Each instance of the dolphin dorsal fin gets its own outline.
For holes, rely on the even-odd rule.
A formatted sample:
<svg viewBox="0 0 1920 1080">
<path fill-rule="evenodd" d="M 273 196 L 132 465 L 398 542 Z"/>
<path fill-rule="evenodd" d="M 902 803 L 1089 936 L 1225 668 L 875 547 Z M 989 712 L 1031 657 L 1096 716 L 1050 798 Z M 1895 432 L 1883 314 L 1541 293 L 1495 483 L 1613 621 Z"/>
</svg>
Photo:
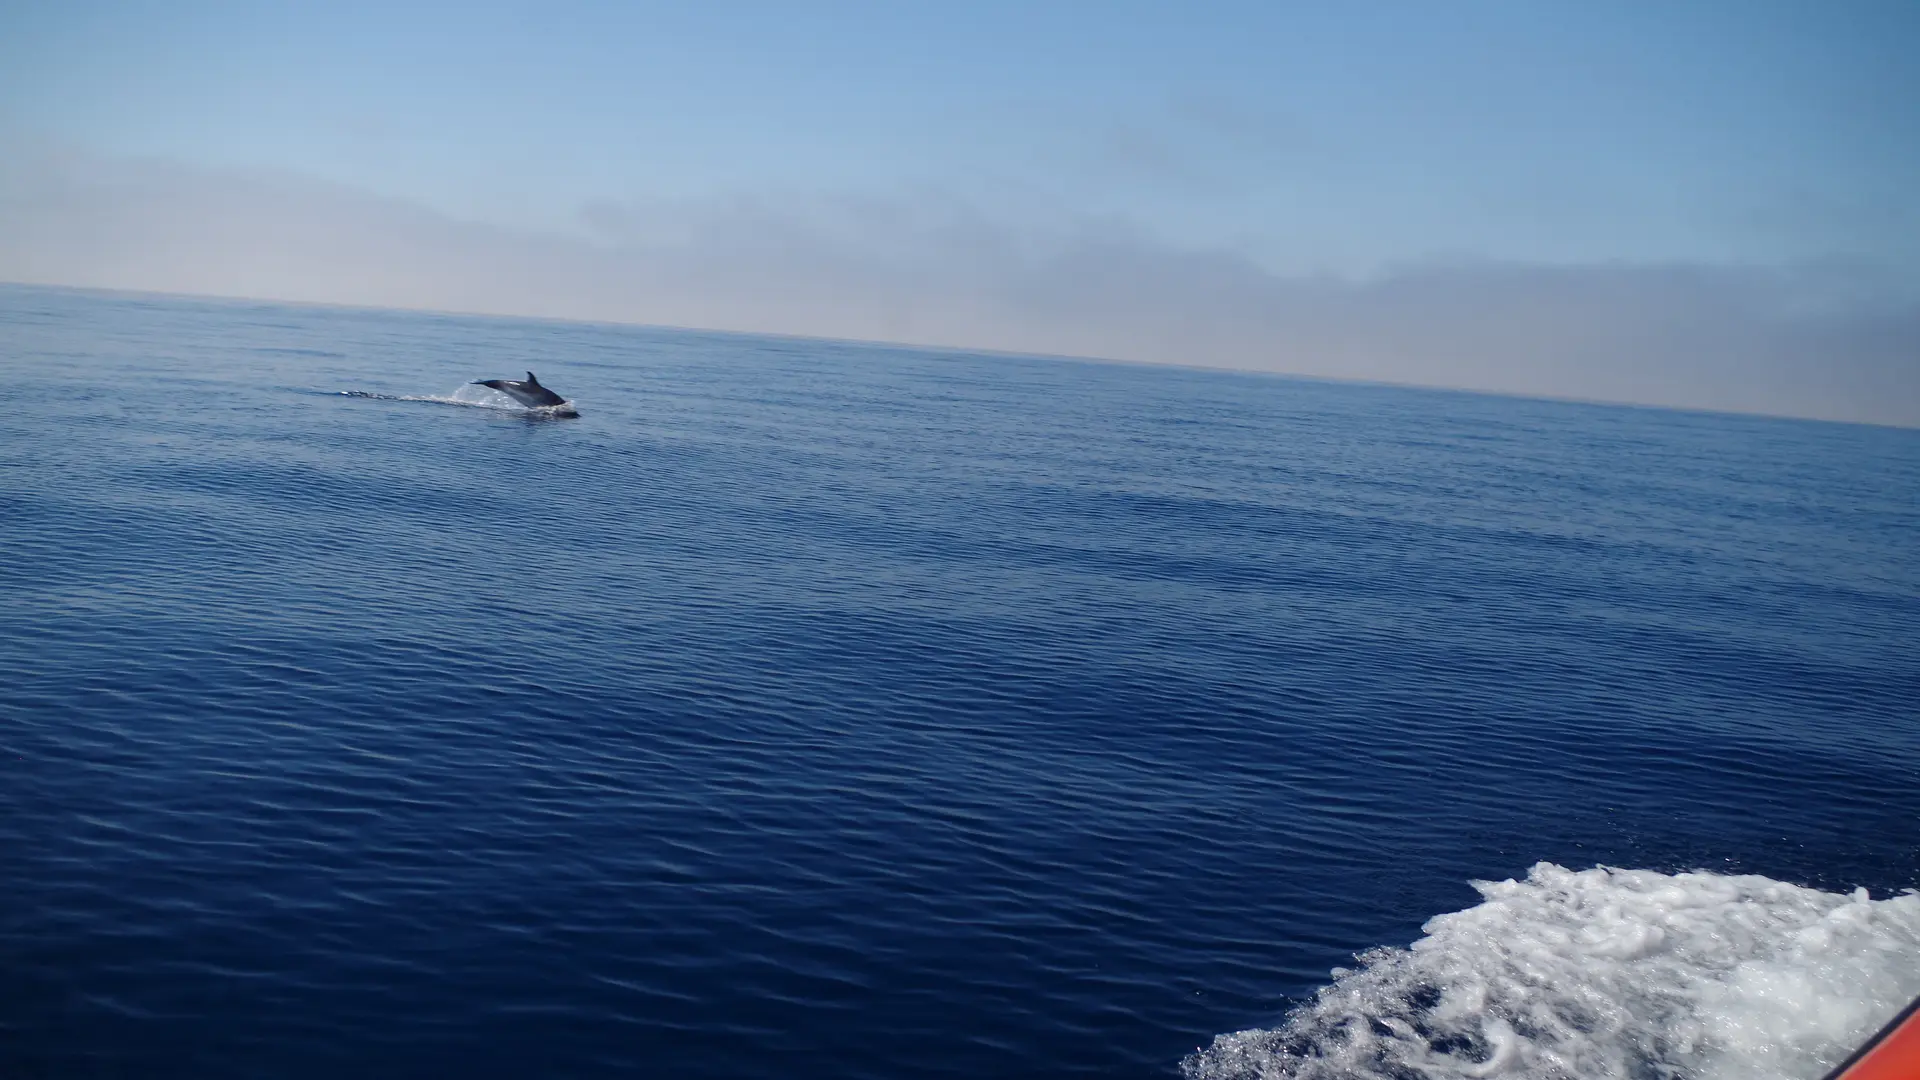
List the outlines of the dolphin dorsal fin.
<svg viewBox="0 0 1920 1080">
<path fill-rule="evenodd" d="M 527 373 L 527 383 L 531 385 L 538 385 L 538 381 L 533 372 L 529 371 Z"/>
</svg>

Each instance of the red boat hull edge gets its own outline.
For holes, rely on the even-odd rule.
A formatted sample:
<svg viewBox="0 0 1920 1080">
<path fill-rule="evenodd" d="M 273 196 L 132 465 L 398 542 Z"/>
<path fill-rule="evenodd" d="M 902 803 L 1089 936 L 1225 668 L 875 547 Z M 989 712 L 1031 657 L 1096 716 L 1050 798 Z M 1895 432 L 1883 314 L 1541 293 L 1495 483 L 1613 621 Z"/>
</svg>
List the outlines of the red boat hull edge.
<svg viewBox="0 0 1920 1080">
<path fill-rule="evenodd" d="M 1916 999 L 1844 1062 L 1826 1076 L 1825 1080 L 1920 1080 L 1920 999 Z"/>
</svg>

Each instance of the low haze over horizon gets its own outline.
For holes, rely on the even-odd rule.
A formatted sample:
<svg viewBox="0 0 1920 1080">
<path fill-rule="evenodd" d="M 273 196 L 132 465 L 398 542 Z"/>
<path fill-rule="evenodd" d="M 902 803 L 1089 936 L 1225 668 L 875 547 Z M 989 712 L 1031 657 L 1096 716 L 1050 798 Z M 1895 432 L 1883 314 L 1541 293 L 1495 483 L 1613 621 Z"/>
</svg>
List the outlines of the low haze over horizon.
<svg viewBox="0 0 1920 1080">
<path fill-rule="evenodd" d="M 0 6 L 0 280 L 886 340 L 1920 426 L 1920 70 L 1908 61 L 1920 9 L 1900 3 L 1617 5 L 1489 3 L 1279 7 L 1259 4 L 963 5 L 464 5 L 22 4 Z"/>
</svg>

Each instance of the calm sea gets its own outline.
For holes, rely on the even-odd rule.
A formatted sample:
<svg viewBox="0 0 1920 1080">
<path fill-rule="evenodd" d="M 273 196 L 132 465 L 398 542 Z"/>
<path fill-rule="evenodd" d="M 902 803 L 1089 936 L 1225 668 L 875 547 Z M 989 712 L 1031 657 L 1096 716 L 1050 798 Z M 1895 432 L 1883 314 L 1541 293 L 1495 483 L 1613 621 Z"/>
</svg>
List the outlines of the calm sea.
<svg viewBox="0 0 1920 1080">
<path fill-rule="evenodd" d="M 799 1077 L 1538 1076 L 1816 1076 L 1920 987 L 1920 863 L 1920 432 L 758 336 L 0 287 L 0 1075 L 11 1077 Z M 578 403 L 578 419 L 540 418 L 465 382 L 526 372 Z"/>
</svg>

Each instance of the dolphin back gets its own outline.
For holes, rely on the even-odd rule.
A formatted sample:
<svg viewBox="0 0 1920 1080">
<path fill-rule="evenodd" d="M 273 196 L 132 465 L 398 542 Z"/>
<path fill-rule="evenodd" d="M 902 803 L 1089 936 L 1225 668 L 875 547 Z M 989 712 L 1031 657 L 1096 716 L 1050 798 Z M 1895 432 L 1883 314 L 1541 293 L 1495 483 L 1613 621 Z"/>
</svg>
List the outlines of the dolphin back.
<svg viewBox="0 0 1920 1080">
<path fill-rule="evenodd" d="M 524 405 L 531 407 L 550 407 L 565 404 L 565 399 L 539 383 L 530 370 L 527 381 L 521 382 L 506 379 L 476 380 L 473 384 L 486 386 L 506 394 Z"/>
</svg>

